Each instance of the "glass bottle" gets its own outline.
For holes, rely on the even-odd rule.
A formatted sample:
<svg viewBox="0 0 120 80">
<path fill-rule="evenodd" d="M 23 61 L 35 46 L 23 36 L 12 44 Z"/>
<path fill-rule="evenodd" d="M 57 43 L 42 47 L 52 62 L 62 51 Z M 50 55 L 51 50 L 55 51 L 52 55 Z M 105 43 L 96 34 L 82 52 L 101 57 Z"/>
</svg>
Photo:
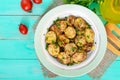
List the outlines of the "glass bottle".
<svg viewBox="0 0 120 80">
<path fill-rule="evenodd" d="M 100 4 L 100 8 L 101 14 L 108 22 L 115 23 L 120 23 L 120 0 L 101 0 Z"/>
</svg>

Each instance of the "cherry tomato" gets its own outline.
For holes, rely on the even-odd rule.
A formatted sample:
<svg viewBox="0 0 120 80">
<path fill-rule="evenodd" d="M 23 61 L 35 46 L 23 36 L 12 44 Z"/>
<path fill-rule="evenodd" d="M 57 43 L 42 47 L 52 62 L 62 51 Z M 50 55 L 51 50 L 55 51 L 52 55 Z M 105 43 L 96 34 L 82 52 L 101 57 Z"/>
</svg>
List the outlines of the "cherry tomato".
<svg viewBox="0 0 120 80">
<path fill-rule="evenodd" d="M 21 6 L 23 10 L 28 12 L 32 10 L 32 1 L 30 0 L 21 0 Z"/>
<path fill-rule="evenodd" d="M 23 24 L 20 24 L 19 26 L 19 30 L 22 34 L 26 35 L 24 34 L 27 34 L 28 30 L 27 26 Z"/>
<path fill-rule="evenodd" d="M 33 0 L 34 3 L 38 4 L 42 3 L 42 0 Z"/>
</svg>

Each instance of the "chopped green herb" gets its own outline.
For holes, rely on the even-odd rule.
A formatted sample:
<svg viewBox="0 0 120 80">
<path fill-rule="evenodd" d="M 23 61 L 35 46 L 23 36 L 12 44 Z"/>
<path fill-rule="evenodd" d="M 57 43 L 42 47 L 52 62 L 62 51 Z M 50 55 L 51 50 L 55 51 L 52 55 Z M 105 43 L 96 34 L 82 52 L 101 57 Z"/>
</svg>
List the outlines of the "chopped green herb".
<svg viewBox="0 0 120 80">
<path fill-rule="evenodd" d="M 64 18 L 67 19 L 67 17 Z"/>
<path fill-rule="evenodd" d="M 97 12 L 95 8 L 92 10 L 95 14 Z"/>
<path fill-rule="evenodd" d="M 82 45 L 82 43 L 80 42 L 77 43 L 80 45 Z"/>
<path fill-rule="evenodd" d="M 72 66 L 73 64 L 74 63 L 71 63 L 67 64 L 67 66 Z"/>
<path fill-rule="evenodd" d="M 59 41 L 59 45 L 62 45 L 63 44 L 62 41 Z"/>
<path fill-rule="evenodd" d="M 55 25 L 56 23 L 56 22 L 60 20 L 59 16 L 54 22 Z"/>
<path fill-rule="evenodd" d="M 52 44 L 55 44 L 55 42 L 56 41 L 52 40 Z"/>
<path fill-rule="evenodd" d="M 87 38 L 90 38 L 89 34 L 88 36 L 87 34 Z"/>
<path fill-rule="evenodd" d="M 65 59 L 64 55 L 63 57 L 62 55 L 62 59 Z"/>
<path fill-rule="evenodd" d="M 48 49 L 48 43 L 46 43 L 46 49 Z"/>
<path fill-rule="evenodd" d="M 71 49 L 73 53 L 75 51 L 75 47 L 73 47 Z"/>
<path fill-rule="evenodd" d="M 87 28 L 90 29 L 91 29 L 91 25 L 87 23 L 85 24 L 87 24 Z"/>
<path fill-rule="evenodd" d="M 46 40 L 48 40 L 48 37 L 46 37 Z"/>
<path fill-rule="evenodd" d="M 79 35 L 80 31 L 76 28 L 75 27 L 76 33 L 77 34 Z"/>
<path fill-rule="evenodd" d="M 58 44 L 56 44 L 56 48 L 58 48 Z"/>
<path fill-rule="evenodd" d="M 59 29 L 60 28 L 60 24 L 58 23 L 56 23 L 56 25 Z"/>
<path fill-rule="evenodd" d="M 90 26 L 89 23 L 87 28 L 91 29 L 91 24 Z"/>
</svg>

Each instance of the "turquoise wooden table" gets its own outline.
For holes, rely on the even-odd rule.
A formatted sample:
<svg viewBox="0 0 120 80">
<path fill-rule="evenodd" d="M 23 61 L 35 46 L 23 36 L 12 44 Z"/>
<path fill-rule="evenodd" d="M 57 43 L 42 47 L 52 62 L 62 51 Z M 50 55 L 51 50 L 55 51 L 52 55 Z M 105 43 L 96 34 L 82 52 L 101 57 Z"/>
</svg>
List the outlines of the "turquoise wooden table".
<svg viewBox="0 0 120 80">
<path fill-rule="evenodd" d="M 41 16 L 53 2 L 52 0 L 43 0 L 43 3 L 39 5 L 32 4 L 34 5 L 32 12 L 33 13 L 27 13 L 22 10 L 20 6 L 20 1 L 22 0 L 0 0 L 0 80 L 45 80 L 43 79 L 48 80 L 94 80 L 87 75 L 88 74 L 78 77 L 72 78 L 58 77 L 52 78 L 44 77 L 41 67 L 41 66 L 36 56 L 36 55 L 34 47 L 34 31 L 33 26 L 36 22 L 40 15 Z M 120 80 L 120 57 L 118 57 L 114 63 L 110 66 L 102 77 L 101 80 Z M 27 35 L 23 35 L 19 32 L 18 28 L 20 23 L 25 23 L 28 27 L 29 31 Z"/>
</svg>

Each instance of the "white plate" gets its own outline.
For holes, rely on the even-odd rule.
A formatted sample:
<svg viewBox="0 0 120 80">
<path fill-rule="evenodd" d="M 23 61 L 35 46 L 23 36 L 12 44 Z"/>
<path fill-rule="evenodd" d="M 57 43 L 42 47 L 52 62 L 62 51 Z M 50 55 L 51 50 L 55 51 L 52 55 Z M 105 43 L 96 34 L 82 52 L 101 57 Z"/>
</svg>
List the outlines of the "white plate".
<svg viewBox="0 0 120 80">
<path fill-rule="evenodd" d="M 35 33 L 35 37 L 34 39 L 36 52 L 39 59 L 45 67 L 54 73 L 62 76 L 68 76 L 70 77 L 82 75 L 91 71 L 92 70 L 99 64 L 103 57 L 105 53 L 107 40 L 106 34 L 104 26 L 100 20 L 97 16 L 97 15 L 93 13 L 93 12 L 86 8 L 82 6 L 69 4 L 70 5 L 62 5 L 55 8 L 51 10 L 46 14 L 43 17 L 40 21 L 38 25 Z M 96 48 L 94 52 L 92 52 L 92 57 L 90 54 L 88 59 L 89 60 L 87 60 L 83 63 L 79 64 L 81 65 L 77 65 L 70 67 L 64 66 L 58 63 L 56 62 L 58 61 L 53 60 L 53 58 L 49 55 L 45 49 L 45 38 L 44 34 L 47 32 L 47 28 L 51 27 L 49 26 L 54 22 L 52 21 L 57 19 L 57 17 L 63 17 L 68 16 L 70 15 L 79 16 L 83 18 L 89 23 L 96 34 L 95 35 L 95 40 L 97 43 Z"/>
</svg>

